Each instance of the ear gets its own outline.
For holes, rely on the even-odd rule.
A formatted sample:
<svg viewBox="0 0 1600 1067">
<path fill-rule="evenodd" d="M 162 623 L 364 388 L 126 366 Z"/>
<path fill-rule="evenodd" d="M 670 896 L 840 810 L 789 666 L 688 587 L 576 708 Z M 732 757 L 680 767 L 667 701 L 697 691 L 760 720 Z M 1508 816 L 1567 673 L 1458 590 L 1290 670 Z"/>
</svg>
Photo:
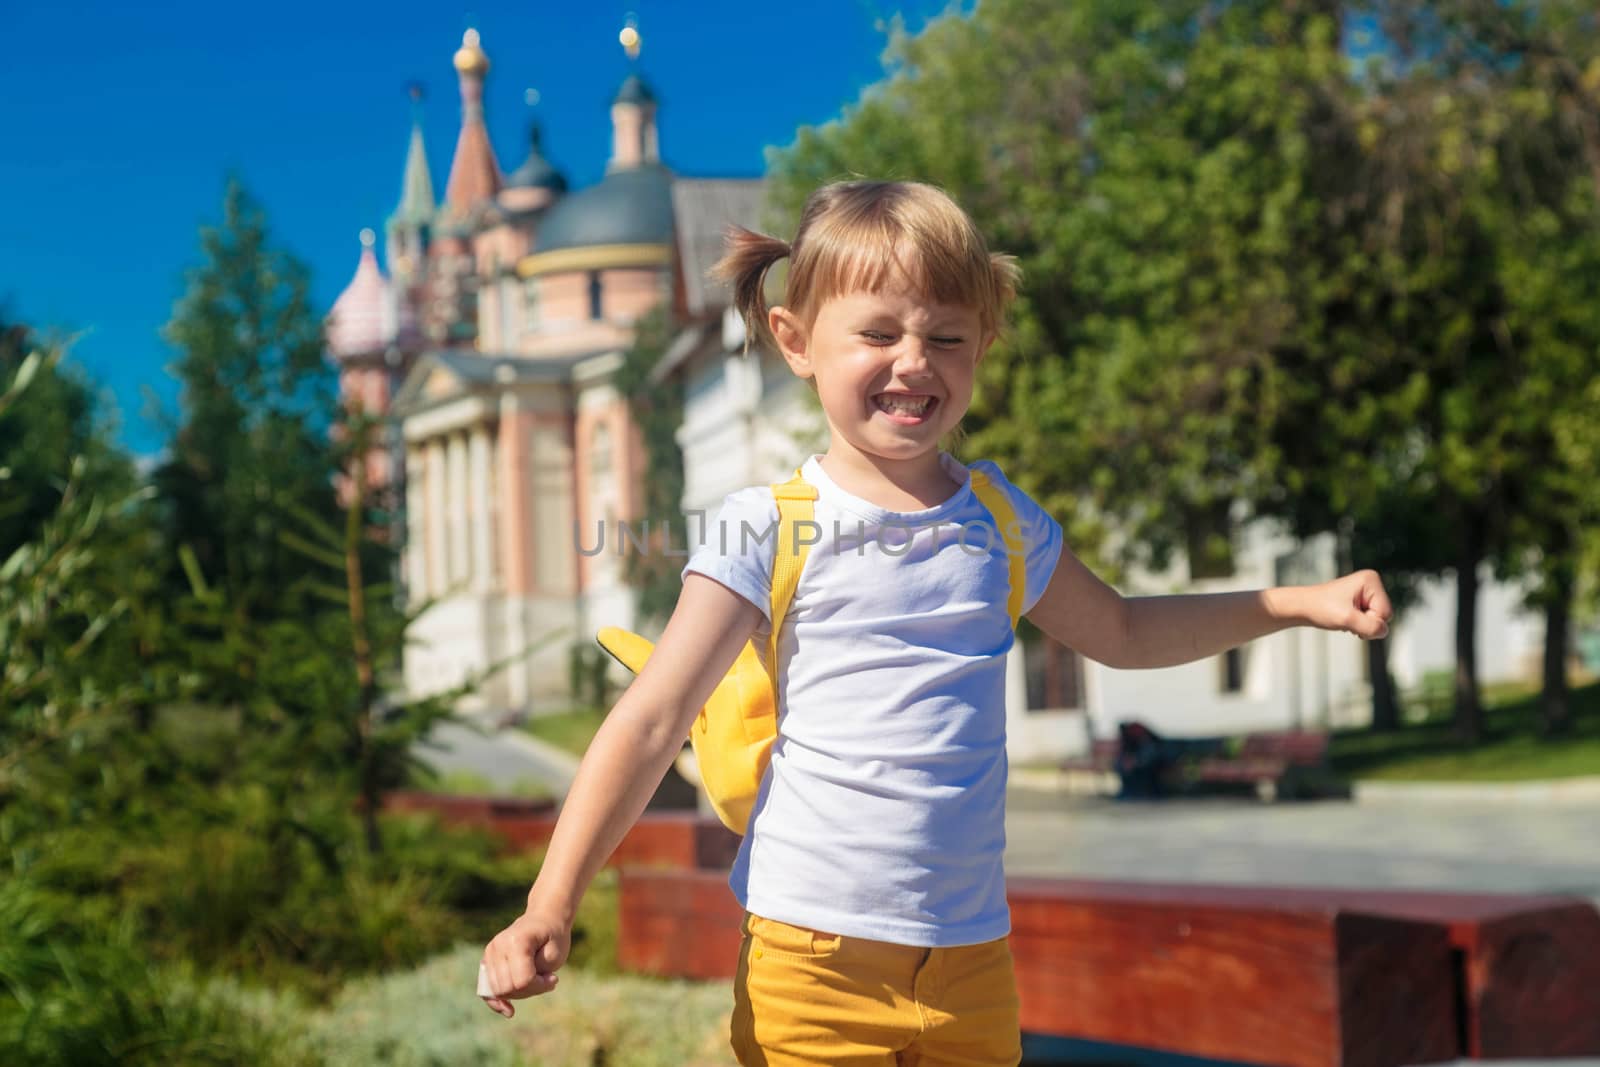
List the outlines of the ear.
<svg viewBox="0 0 1600 1067">
<path fill-rule="evenodd" d="M 800 378 L 810 378 L 814 374 L 808 351 L 808 337 L 800 318 L 783 306 L 775 306 L 769 309 L 769 327 L 782 355 L 793 373 Z"/>
</svg>

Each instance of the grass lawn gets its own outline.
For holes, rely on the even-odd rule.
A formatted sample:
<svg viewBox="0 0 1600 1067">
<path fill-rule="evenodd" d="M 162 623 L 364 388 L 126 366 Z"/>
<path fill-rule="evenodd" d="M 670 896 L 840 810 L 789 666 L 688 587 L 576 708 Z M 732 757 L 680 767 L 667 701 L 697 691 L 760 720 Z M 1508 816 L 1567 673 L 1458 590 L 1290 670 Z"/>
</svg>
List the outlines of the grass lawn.
<svg viewBox="0 0 1600 1067">
<path fill-rule="evenodd" d="M 539 739 L 581 757 L 598 730 L 606 714 L 604 710 L 597 708 L 576 708 L 569 711 L 531 716 L 520 727 L 529 734 Z"/>
<path fill-rule="evenodd" d="M 445 794 L 511 797 L 534 800 L 549 800 L 554 796 L 543 783 L 533 779 L 522 779 L 508 786 L 496 786 L 486 777 L 473 771 L 455 770 L 442 773 L 430 770 L 426 772 L 419 771 L 414 774 L 413 786 L 418 789 Z"/>
<path fill-rule="evenodd" d="M 277 1036 L 274 1067 L 369 1064 L 409 1067 L 470 1064 L 480 1067 L 592 1067 L 595 1063 L 627 1067 L 735 1067 L 727 1030 L 734 997 L 729 983 L 661 979 L 596 971 L 574 961 L 561 970 L 559 987 L 547 995 L 515 1001 L 516 1016 L 509 1021 L 493 1014 L 474 994 L 483 944 L 497 931 L 485 928 L 481 941 L 466 942 L 412 970 L 353 980 L 323 1006 L 294 998 L 219 984 L 227 1005 Z"/>
<path fill-rule="evenodd" d="M 1389 735 L 1359 731 L 1336 734 L 1332 742 L 1331 757 L 1335 770 L 1353 779 L 1396 781 L 1465 781 L 1496 782 L 1600 776 L 1600 681 L 1571 690 L 1574 724 L 1569 736 L 1547 741 L 1539 736 L 1538 694 L 1527 687 L 1504 687 L 1486 690 L 1485 740 L 1477 747 L 1466 747 L 1455 740 L 1447 715 L 1407 726 Z"/>
<path fill-rule="evenodd" d="M 484 926 L 476 937 L 414 969 L 351 980 L 323 1007 L 296 997 L 245 989 L 234 982 L 225 987 L 237 1008 L 280 1036 L 281 1057 L 272 1067 L 385 1063 L 394 1067 L 435 1067 L 446 1064 L 471 1064 L 486 1067 L 591 1067 L 595 1064 L 636 1067 L 734 1067 L 727 1030 L 734 997 L 729 983 L 660 979 L 620 973 L 615 964 L 618 899 L 616 871 L 604 869 L 581 901 L 574 929 L 575 939 L 556 991 L 516 1002 L 516 1016 L 508 1021 L 493 1014 L 474 994 L 483 945 L 499 930 L 499 919 Z"/>
</svg>

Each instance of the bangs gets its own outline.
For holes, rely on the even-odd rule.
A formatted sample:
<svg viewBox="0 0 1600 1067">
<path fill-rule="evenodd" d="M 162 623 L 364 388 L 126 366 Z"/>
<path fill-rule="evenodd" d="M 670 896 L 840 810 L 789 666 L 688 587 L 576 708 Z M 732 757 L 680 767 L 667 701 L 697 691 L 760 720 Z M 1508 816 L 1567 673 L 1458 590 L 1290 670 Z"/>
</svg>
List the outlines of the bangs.
<svg viewBox="0 0 1600 1067">
<path fill-rule="evenodd" d="M 929 303 L 968 307 L 976 310 L 985 331 L 995 332 L 1011 293 L 1010 265 L 991 255 L 969 218 L 945 194 L 931 187 L 908 183 L 862 183 L 864 196 L 842 197 L 810 220 L 793 258 L 786 288 L 789 305 L 808 318 L 825 300 L 858 292 L 877 293 L 901 281 Z"/>
</svg>

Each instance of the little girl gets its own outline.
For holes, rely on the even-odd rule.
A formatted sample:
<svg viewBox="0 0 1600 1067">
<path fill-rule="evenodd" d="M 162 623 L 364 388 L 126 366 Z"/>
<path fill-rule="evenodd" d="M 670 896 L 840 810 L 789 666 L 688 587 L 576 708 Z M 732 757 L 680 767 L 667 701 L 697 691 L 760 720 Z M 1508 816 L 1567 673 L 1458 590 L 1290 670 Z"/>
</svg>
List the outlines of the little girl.
<svg viewBox="0 0 1600 1067">
<path fill-rule="evenodd" d="M 1021 1050 L 1003 865 L 1006 772 L 1004 668 L 1014 638 L 1008 606 L 1013 577 L 1005 539 L 972 534 L 991 519 L 972 487 L 978 470 L 1012 502 L 1023 551 L 1021 611 L 1050 637 L 1112 668 L 1166 667 L 1210 656 L 1295 624 L 1383 637 L 1392 611 L 1377 574 L 1363 571 L 1323 585 L 1226 594 L 1125 598 L 1099 580 L 1063 544 L 1061 526 L 987 460 L 966 467 L 938 446 L 969 408 L 977 366 L 999 331 L 1019 273 L 1011 258 L 990 253 L 969 217 L 939 189 L 908 182 L 852 182 L 824 186 L 808 200 L 793 244 L 737 230 L 719 267 L 752 331 L 772 340 L 794 373 L 814 385 L 831 433 L 827 453 L 806 459 L 799 473 L 816 491 L 814 540 L 778 635 L 779 732 L 729 882 L 746 913 L 730 1037 L 741 1064 L 1018 1064 Z M 490 1007 L 509 1018 L 513 999 L 550 992 L 567 957 L 578 898 L 632 825 L 679 751 L 696 715 L 747 640 L 770 632 L 773 539 L 759 537 L 779 520 L 771 489 L 760 485 L 732 493 L 685 568 L 682 594 L 653 655 L 604 721 L 579 768 L 525 910 L 484 952 Z M 766 309 L 761 292 L 769 267 L 791 258 L 783 306 Z"/>
</svg>

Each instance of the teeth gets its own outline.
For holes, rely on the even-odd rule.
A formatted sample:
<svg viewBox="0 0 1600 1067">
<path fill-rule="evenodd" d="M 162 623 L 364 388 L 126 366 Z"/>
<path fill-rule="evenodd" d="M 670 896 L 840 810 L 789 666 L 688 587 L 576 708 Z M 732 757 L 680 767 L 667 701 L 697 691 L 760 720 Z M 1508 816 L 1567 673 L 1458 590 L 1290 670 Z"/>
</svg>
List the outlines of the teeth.
<svg viewBox="0 0 1600 1067">
<path fill-rule="evenodd" d="M 911 416 L 918 416 L 924 413 L 932 401 L 931 397 L 910 398 L 895 396 L 888 394 L 880 394 L 877 399 L 879 407 L 888 412 Z"/>
</svg>

